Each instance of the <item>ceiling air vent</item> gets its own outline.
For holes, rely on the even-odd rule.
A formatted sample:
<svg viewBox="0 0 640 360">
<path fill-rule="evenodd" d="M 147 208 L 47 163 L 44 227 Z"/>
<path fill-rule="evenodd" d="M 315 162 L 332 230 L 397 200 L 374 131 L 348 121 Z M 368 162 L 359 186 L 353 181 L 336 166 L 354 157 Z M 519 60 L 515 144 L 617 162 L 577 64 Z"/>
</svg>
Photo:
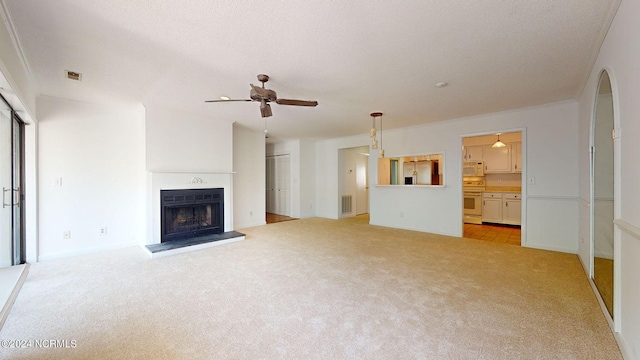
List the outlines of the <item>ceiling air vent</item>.
<svg viewBox="0 0 640 360">
<path fill-rule="evenodd" d="M 65 70 L 66 75 L 68 79 L 79 81 L 83 80 L 82 79 L 82 75 L 81 73 L 67 70 Z"/>
</svg>

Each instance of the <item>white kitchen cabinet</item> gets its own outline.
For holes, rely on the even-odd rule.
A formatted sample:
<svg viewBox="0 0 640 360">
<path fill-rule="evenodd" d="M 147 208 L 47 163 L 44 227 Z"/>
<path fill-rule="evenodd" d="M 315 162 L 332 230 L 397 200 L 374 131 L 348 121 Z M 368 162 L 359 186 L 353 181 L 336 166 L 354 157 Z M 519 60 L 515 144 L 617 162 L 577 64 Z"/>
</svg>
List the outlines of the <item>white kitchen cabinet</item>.
<svg viewBox="0 0 640 360">
<path fill-rule="evenodd" d="M 503 205 L 503 200 L 502 193 L 483 193 L 482 220 L 484 222 L 501 223 L 503 219 L 503 213 L 502 215 Z"/>
<path fill-rule="evenodd" d="M 483 195 L 482 220 L 484 222 L 518 225 L 521 225 L 521 193 L 484 192 Z"/>
<path fill-rule="evenodd" d="M 515 173 L 521 173 L 522 171 L 522 144 L 523 143 L 520 142 L 516 143 L 512 143 L 511 146 L 511 161 L 512 167 L 511 171 Z"/>
<path fill-rule="evenodd" d="M 490 145 L 485 145 L 483 151 L 483 159 L 485 167 L 485 174 L 496 173 L 507 173 L 512 172 L 511 155 L 511 145 L 507 143 L 506 147 L 494 148 Z"/>
<path fill-rule="evenodd" d="M 483 148 L 482 144 L 477 146 L 464 146 L 463 155 L 463 161 L 470 162 L 483 161 Z"/>
<path fill-rule="evenodd" d="M 502 223 L 516 225 L 521 225 L 521 194 L 517 194 L 505 193 L 503 196 L 503 210 L 502 212 L 503 216 Z"/>
</svg>

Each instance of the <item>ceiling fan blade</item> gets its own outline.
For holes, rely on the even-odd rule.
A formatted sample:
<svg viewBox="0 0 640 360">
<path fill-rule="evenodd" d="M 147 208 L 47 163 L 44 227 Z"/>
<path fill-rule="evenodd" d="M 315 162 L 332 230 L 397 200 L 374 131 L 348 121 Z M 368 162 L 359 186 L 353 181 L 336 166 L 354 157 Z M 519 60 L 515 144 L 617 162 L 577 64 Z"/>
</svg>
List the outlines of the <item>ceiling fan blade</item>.
<svg viewBox="0 0 640 360">
<path fill-rule="evenodd" d="M 204 102 L 250 102 L 254 100 L 249 99 L 230 99 L 228 100 L 207 100 Z"/>
<path fill-rule="evenodd" d="M 280 105 L 288 105 L 301 106 L 305 106 L 314 107 L 318 105 L 318 102 L 316 101 L 293 100 L 291 99 L 282 99 L 278 98 L 277 100 L 276 98 L 276 103 Z"/>
</svg>

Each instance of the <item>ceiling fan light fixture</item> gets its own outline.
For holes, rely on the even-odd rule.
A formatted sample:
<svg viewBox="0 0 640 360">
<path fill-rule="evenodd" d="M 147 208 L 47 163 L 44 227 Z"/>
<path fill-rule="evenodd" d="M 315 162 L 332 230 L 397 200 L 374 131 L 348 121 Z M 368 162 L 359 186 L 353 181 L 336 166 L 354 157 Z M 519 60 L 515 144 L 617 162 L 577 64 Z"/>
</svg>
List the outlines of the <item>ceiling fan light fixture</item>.
<svg viewBox="0 0 640 360">
<path fill-rule="evenodd" d="M 264 118 L 272 116 L 272 112 L 271 109 L 270 104 L 266 103 L 263 99 L 260 107 L 261 115 Z"/>
<path fill-rule="evenodd" d="M 274 102 L 280 105 L 300 106 L 309 107 L 314 107 L 318 105 L 317 101 L 300 100 L 290 99 L 284 99 L 278 98 L 276 92 L 273 90 L 265 88 L 265 82 L 269 81 L 269 76 L 265 74 L 258 74 L 258 80 L 263 84 L 260 86 L 256 86 L 252 84 L 249 84 L 251 88 L 249 95 L 250 99 L 231 99 L 227 96 L 220 96 L 220 100 L 204 100 L 208 103 L 227 102 L 260 102 L 260 106 L 261 116 L 264 118 L 272 116 L 271 108 L 268 102 Z"/>
<path fill-rule="evenodd" d="M 498 138 L 496 142 L 492 145 L 492 148 L 499 148 L 504 147 L 507 145 L 501 141 L 500 140 L 499 135 L 501 134 L 497 134 Z"/>
</svg>

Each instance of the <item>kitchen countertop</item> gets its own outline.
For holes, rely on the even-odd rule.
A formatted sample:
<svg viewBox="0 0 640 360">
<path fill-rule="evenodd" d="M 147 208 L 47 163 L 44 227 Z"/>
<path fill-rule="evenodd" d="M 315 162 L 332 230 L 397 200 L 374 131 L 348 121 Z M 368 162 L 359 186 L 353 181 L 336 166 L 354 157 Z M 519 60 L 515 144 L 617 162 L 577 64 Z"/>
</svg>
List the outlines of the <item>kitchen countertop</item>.
<svg viewBox="0 0 640 360">
<path fill-rule="evenodd" d="M 484 191 L 485 192 L 493 192 L 512 193 L 521 193 L 521 187 L 505 186 L 487 186 Z"/>
</svg>

